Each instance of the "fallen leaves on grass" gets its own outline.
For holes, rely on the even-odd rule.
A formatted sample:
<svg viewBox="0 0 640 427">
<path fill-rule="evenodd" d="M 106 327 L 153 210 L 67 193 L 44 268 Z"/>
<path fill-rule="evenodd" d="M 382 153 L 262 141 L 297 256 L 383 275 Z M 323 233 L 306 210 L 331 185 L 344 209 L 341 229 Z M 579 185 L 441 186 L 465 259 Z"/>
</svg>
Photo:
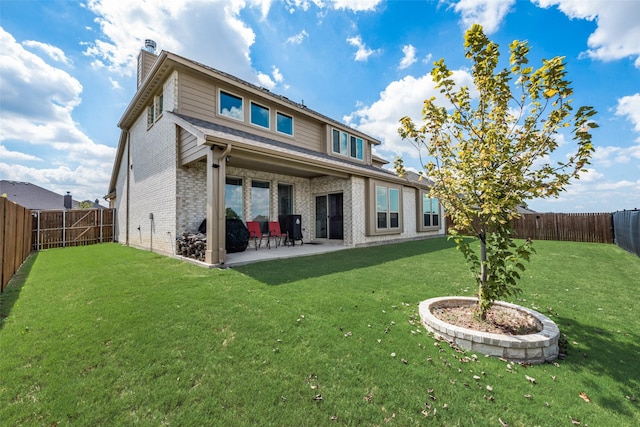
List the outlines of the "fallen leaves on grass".
<svg viewBox="0 0 640 427">
<path fill-rule="evenodd" d="M 536 382 L 535 378 L 533 378 L 527 375 L 525 375 L 525 377 L 527 380 L 528 381 L 532 383 L 532 384 L 536 384 Z"/>
<path fill-rule="evenodd" d="M 500 425 L 503 427 L 508 427 L 508 424 L 505 422 L 500 418 L 499 419 Z"/>
<path fill-rule="evenodd" d="M 580 398 L 581 398 L 586 402 L 590 402 L 590 398 L 585 394 L 587 393 L 581 392 L 579 394 Z"/>
</svg>

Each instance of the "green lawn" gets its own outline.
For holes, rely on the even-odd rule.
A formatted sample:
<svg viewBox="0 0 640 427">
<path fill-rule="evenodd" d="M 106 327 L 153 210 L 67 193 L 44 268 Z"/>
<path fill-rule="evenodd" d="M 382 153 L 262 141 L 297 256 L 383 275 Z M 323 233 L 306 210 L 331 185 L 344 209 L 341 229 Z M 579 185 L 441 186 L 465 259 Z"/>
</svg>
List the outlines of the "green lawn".
<svg viewBox="0 0 640 427">
<path fill-rule="evenodd" d="M 0 300 L 0 424 L 37 426 L 142 425 L 157 426 L 252 425 L 305 426 L 328 425 L 383 425 L 501 426 L 500 421 L 512 426 L 640 426 L 640 265 L 640 259 L 612 245 L 536 241 L 537 252 L 524 275 L 522 297 L 514 302 L 537 309 L 556 321 L 569 342 L 568 357 L 555 364 L 513 366 L 494 358 L 456 352 L 447 343 L 434 340 L 417 322 L 417 305 L 421 300 L 440 295 L 472 295 L 475 287 L 462 257 L 445 238 L 351 250 L 303 258 L 265 262 L 227 270 L 209 270 L 162 256 L 112 244 L 42 251 L 28 260 Z"/>
</svg>

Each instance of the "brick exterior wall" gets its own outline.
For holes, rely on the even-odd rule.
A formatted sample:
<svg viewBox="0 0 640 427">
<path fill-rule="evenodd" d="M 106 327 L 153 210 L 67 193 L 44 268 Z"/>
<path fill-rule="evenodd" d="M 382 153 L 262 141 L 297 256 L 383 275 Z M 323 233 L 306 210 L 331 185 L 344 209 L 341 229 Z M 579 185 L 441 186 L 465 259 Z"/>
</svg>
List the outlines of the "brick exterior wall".
<svg viewBox="0 0 640 427">
<path fill-rule="evenodd" d="M 180 167 L 177 169 L 176 188 L 177 188 L 176 201 L 177 208 L 176 215 L 176 231 L 179 237 L 184 231 L 193 232 L 197 231 L 201 223 L 206 217 L 207 202 L 206 185 L 207 173 L 206 162 L 197 162 L 185 167 Z"/>
<path fill-rule="evenodd" d="M 129 245 L 139 248 L 167 254 L 175 254 L 175 241 L 184 231 L 195 232 L 206 216 L 207 206 L 207 162 L 196 162 L 184 167 L 178 166 L 178 154 L 176 124 L 161 115 L 151 126 L 147 126 L 147 112 L 145 108 L 130 130 L 129 146 L 131 163 L 127 163 L 126 146 L 117 178 L 115 206 L 117 210 L 116 237 L 122 244 L 127 241 L 127 218 L 129 222 Z M 444 223 L 439 230 L 427 232 L 416 232 L 416 189 L 405 186 L 402 192 L 403 208 L 403 231 L 399 234 L 375 236 L 366 236 L 367 215 L 376 215 L 367 208 L 366 178 L 355 176 L 345 178 L 326 176 L 309 179 L 240 168 L 226 167 L 226 176 L 243 179 L 243 217 L 245 221 L 253 217 L 251 210 L 251 184 L 253 180 L 270 182 L 270 220 L 278 220 L 278 183 L 294 185 L 294 214 L 301 215 L 304 242 L 315 240 L 315 196 L 336 193 L 343 193 L 344 240 L 340 243 L 351 247 L 432 236 L 444 233 Z M 173 111 L 177 106 L 177 83 L 178 73 L 174 72 L 163 86 L 163 111 Z M 130 202 L 127 207 L 127 186 Z"/>
<path fill-rule="evenodd" d="M 147 113 L 146 108 L 130 129 L 130 142 L 131 164 L 129 170 L 129 188 L 130 192 L 129 215 L 129 245 L 166 254 L 175 254 L 177 173 L 176 136 L 175 125 L 161 115 L 151 127 L 147 127 Z M 166 81 L 163 88 L 163 110 L 173 110 L 175 100 L 175 74 Z M 122 205 L 126 200 L 119 200 L 117 204 Z M 119 226 L 119 235 L 123 233 L 122 226 Z M 120 211 L 118 217 L 121 224 L 122 215 Z M 121 171 L 127 171 L 125 166 Z"/>
<path fill-rule="evenodd" d="M 243 179 L 243 210 L 242 215 L 244 220 L 253 218 L 251 207 L 251 184 L 253 180 L 269 182 L 271 198 L 270 215 L 271 220 L 277 220 L 278 216 L 277 192 L 278 184 L 289 184 L 294 186 L 294 213 L 301 215 L 304 241 L 315 241 L 315 196 L 333 193 L 343 193 L 344 245 L 350 247 L 363 246 L 380 243 L 410 239 L 415 239 L 444 234 L 444 226 L 438 230 L 418 233 L 416 225 L 416 190 L 411 187 L 403 187 L 403 215 L 404 229 L 402 233 L 382 236 L 366 236 L 366 215 L 373 214 L 366 210 L 365 179 L 361 177 L 342 178 L 327 176 L 310 179 L 231 167 L 227 167 L 226 176 Z M 206 215 L 206 166 L 203 161 L 186 168 L 178 168 L 177 179 L 177 214 L 176 231 L 179 235 L 184 231 L 195 232 Z"/>
</svg>

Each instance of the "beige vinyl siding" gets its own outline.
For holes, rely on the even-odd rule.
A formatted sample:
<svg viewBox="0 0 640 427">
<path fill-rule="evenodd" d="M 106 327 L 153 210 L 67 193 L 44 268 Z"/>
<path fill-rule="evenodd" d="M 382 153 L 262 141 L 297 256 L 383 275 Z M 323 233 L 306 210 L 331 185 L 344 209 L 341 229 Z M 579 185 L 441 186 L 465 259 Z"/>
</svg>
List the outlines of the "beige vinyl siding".
<svg viewBox="0 0 640 427">
<path fill-rule="evenodd" d="M 294 124 L 294 134 L 292 144 L 305 148 L 320 152 L 322 152 L 325 145 L 323 137 L 322 126 L 320 123 L 296 116 L 295 114 L 291 114 L 285 111 L 279 110 L 287 114 L 292 115 L 294 119 L 293 126 Z"/>
<path fill-rule="evenodd" d="M 137 66 L 137 88 L 139 88 L 149 72 L 157 58 L 155 54 L 142 49 L 139 54 Z"/>
<path fill-rule="evenodd" d="M 186 165 L 203 157 L 206 156 L 206 150 L 210 147 L 203 145 L 197 147 L 197 138 L 192 134 L 177 126 L 179 146 L 178 148 L 179 156 L 179 164 L 182 166 Z"/>
<path fill-rule="evenodd" d="M 212 82 L 208 82 L 190 73 L 182 72 L 179 76 L 178 80 L 179 84 L 178 95 L 178 101 L 179 113 L 192 117 L 204 120 L 213 121 L 215 118 L 217 92 Z"/>
<path fill-rule="evenodd" d="M 214 122 L 260 136 L 277 140 L 320 152 L 325 152 L 326 140 L 324 133 L 324 124 L 317 120 L 306 117 L 267 97 L 247 90 L 242 87 L 230 85 L 219 81 L 208 76 L 194 74 L 183 70 L 178 79 L 178 112 L 188 116 Z M 240 122 L 217 114 L 217 101 L 220 90 L 243 98 L 244 121 Z M 270 126 L 269 130 L 250 124 L 250 105 L 251 101 L 270 109 Z M 293 136 L 284 135 L 276 131 L 276 111 L 293 117 Z"/>
</svg>

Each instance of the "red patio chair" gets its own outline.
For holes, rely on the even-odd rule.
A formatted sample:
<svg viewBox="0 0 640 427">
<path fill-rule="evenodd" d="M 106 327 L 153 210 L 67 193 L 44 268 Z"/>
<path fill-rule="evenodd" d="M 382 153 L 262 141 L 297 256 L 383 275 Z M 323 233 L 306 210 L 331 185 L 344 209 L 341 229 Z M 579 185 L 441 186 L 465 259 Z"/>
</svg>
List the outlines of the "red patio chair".
<svg viewBox="0 0 640 427">
<path fill-rule="evenodd" d="M 287 232 L 281 232 L 280 224 L 276 221 L 268 221 L 269 234 L 269 238 L 273 237 L 276 244 L 276 248 L 282 244 L 283 237 L 286 242 Z"/>
<path fill-rule="evenodd" d="M 254 240 L 254 246 L 256 251 L 261 245 L 263 237 L 267 237 L 267 246 L 270 250 L 270 243 L 269 234 L 262 233 L 261 228 L 261 224 L 256 221 L 246 221 L 247 227 L 249 234 L 249 238 Z"/>
</svg>

